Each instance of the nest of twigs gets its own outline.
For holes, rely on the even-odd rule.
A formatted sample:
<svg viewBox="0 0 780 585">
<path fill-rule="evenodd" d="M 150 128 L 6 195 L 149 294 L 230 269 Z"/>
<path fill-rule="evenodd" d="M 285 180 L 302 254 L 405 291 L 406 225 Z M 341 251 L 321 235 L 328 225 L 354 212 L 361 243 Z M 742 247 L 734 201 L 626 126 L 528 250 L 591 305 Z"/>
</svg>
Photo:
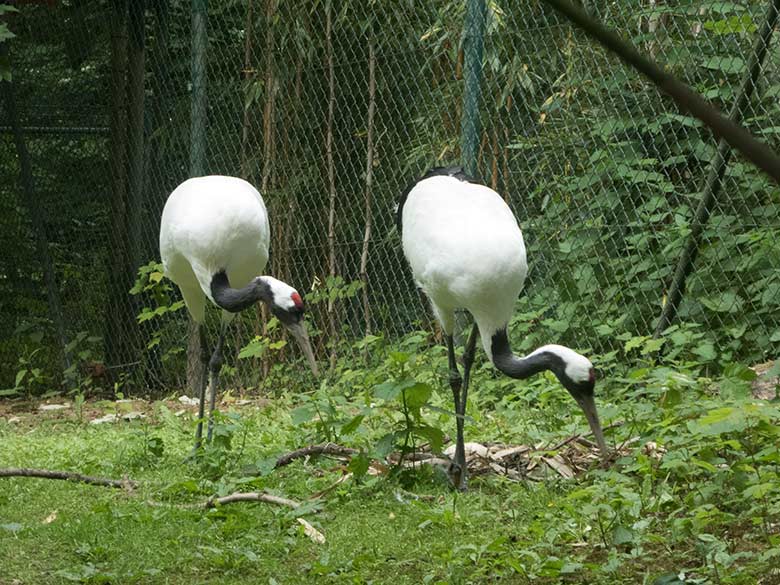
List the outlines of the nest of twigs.
<svg viewBox="0 0 780 585">
<path fill-rule="evenodd" d="M 580 435 L 575 435 L 553 446 L 547 444 L 529 445 L 511 445 L 499 443 L 488 443 L 484 444 L 471 442 L 465 444 L 465 454 L 469 475 L 475 475 L 494 473 L 515 481 L 542 481 L 557 477 L 570 479 L 603 463 L 597 444 Z M 454 457 L 455 446 L 451 445 L 439 456 L 423 449 L 402 458 L 396 453 L 389 457 L 390 463 L 399 464 L 405 467 L 418 467 L 424 465 L 433 465 L 447 469 Z M 611 450 L 609 459 L 613 460 L 629 452 L 629 447 L 640 439 L 635 438 L 622 443 Z"/>
</svg>

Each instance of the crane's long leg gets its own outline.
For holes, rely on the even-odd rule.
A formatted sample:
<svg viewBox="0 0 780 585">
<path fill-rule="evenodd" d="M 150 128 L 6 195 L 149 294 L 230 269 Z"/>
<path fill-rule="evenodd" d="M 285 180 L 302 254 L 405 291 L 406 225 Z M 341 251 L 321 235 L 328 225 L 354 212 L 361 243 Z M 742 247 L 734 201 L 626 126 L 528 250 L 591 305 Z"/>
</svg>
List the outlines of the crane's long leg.
<svg viewBox="0 0 780 585">
<path fill-rule="evenodd" d="M 195 450 L 197 451 L 201 445 L 205 400 L 205 396 L 208 379 L 208 371 L 209 355 L 207 347 L 206 330 L 205 325 L 202 323 L 198 325 L 198 329 L 200 340 L 200 355 L 202 370 L 202 374 L 199 397 L 198 422 L 196 428 Z"/>
<path fill-rule="evenodd" d="M 450 478 L 456 488 L 460 490 L 465 489 L 466 469 L 464 445 L 464 422 L 461 410 L 461 390 L 463 386 L 463 380 L 459 372 L 455 358 L 454 343 L 452 335 L 447 335 L 446 339 L 447 343 L 449 367 L 449 381 L 453 394 L 456 417 L 456 449 L 454 459 L 450 469 Z"/>
<path fill-rule="evenodd" d="M 209 362 L 210 379 L 209 384 L 210 393 L 209 394 L 210 398 L 208 419 L 207 442 L 211 442 L 213 427 L 213 413 L 215 409 L 216 397 L 218 389 L 219 375 L 223 361 L 222 354 L 222 348 L 226 331 L 226 325 L 222 323 L 218 340 Z"/>
<path fill-rule="evenodd" d="M 450 379 L 455 401 L 457 436 L 455 459 L 452 473 L 454 486 L 461 491 L 467 490 L 467 465 L 465 457 L 464 424 L 471 370 L 474 360 L 478 326 L 474 324 L 465 346 L 463 359 L 464 365 L 464 372 L 462 380 L 458 373 L 454 357 L 454 346 L 451 337 L 448 337 L 448 355 L 450 359 Z M 457 375 L 457 384 L 453 385 L 453 370 Z"/>
</svg>

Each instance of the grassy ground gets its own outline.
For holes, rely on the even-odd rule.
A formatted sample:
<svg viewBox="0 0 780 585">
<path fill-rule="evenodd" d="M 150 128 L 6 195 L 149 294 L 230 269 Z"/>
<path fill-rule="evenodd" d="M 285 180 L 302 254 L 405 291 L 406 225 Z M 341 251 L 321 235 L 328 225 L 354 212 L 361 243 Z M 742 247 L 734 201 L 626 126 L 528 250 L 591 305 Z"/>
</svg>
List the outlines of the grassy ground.
<svg viewBox="0 0 780 585">
<path fill-rule="evenodd" d="M 68 470 L 116 478 L 126 475 L 142 484 L 134 493 L 53 480 L 22 478 L 0 479 L 0 585 L 46 583 L 391 583 L 395 585 L 429 583 L 780 583 L 780 497 L 777 405 L 741 395 L 739 374 L 720 383 L 733 389 L 713 396 L 713 382 L 666 370 L 639 370 L 600 399 L 605 423 L 621 418 L 625 423 L 610 433 L 612 442 L 638 436 L 633 448 L 609 470 L 594 470 L 576 479 L 523 483 L 495 476 L 472 477 L 467 494 L 452 493 L 442 475 L 432 470 L 347 480 L 297 511 L 265 503 L 237 503 L 210 510 L 181 507 L 235 491 L 265 491 L 307 503 L 310 496 L 333 485 L 346 471 L 343 463 L 329 458 L 304 459 L 274 471 L 268 465 L 276 455 L 322 438 L 318 419 L 301 423 L 301 398 L 282 396 L 270 403 L 223 407 L 217 442 L 199 462 L 187 461 L 193 427 L 191 413 L 173 402 L 138 405 L 111 402 L 89 403 L 80 409 L 41 414 L 31 405 L 7 403 L 0 413 L 0 467 L 21 466 Z M 586 428 L 560 389 L 543 378 L 530 392 L 549 387 L 550 398 L 526 403 L 512 395 L 496 401 L 488 378 L 475 393 L 467 432 L 470 440 L 517 440 L 548 432 L 557 439 Z M 142 408 L 147 418 L 97 425 L 86 422 L 102 413 Z M 342 441 L 358 446 L 370 443 L 371 433 L 396 420 L 384 413 L 371 424 L 366 436 L 341 436 Z M 296 520 L 301 515 L 325 536 L 325 543 L 313 543 Z M 337 407 L 359 409 L 365 398 L 356 394 Z M 431 412 L 447 431 L 452 418 Z M 444 389 L 431 399 L 446 404 Z M 660 449 L 647 448 L 648 441 L 656 441 Z"/>
</svg>

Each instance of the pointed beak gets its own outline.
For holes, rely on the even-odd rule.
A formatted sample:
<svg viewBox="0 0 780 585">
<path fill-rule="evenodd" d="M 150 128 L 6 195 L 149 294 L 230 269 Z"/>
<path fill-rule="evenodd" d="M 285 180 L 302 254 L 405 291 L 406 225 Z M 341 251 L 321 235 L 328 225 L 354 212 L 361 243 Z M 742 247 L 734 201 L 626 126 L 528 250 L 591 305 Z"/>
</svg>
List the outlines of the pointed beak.
<svg viewBox="0 0 780 585">
<path fill-rule="evenodd" d="M 315 376 L 319 375 L 318 369 L 314 354 L 305 326 L 302 321 L 300 322 L 287 325 L 287 328 L 295 339 L 302 351 L 311 369 Z"/>
<path fill-rule="evenodd" d="M 601 453 L 601 457 L 603 461 L 607 461 L 608 452 L 602 429 L 599 420 L 594 398 L 591 394 L 590 396 L 581 396 L 577 398 L 577 402 L 582 409 L 587 419 Z"/>
</svg>

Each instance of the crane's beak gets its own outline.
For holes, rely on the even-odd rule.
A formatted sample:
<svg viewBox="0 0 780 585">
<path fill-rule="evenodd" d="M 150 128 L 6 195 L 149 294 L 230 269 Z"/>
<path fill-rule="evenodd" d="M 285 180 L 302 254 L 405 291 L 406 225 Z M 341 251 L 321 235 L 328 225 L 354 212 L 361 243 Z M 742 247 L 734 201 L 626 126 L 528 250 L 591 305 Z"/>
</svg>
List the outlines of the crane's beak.
<svg viewBox="0 0 780 585">
<path fill-rule="evenodd" d="M 576 398 L 579 405 L 582 409 L 587 419 L 595 438 L 600 451 L 602 460 L 607 462 L 608 456 L 608 452 L 602 429 L 600 423 L 593 395 L 581 395 Z"/>
<path fill-rule="evenodd" d="M 287 325 L 287 328 L 295 339 L 301 349 L 315 376 L 319 375 L 318 369 L 314 354 L 305 326 L 302 321 L 300 322 Z"/>
</svg>

